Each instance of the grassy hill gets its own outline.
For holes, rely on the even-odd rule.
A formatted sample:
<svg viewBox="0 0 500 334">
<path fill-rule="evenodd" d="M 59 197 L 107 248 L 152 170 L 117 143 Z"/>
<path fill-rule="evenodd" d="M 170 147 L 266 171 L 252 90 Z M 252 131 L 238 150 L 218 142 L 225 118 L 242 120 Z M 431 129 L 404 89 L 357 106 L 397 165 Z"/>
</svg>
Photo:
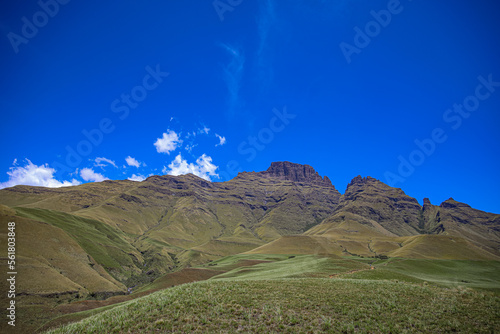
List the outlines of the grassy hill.
<svg viewBox="0 0 500 334">
<path fill-rule="evenodd" d="M 317 235 L 284 236 L 274 241 L 246 252 L 248 254 L 317 254 L 337 257 L 344 256 L 359 256 L 368 258 L 387 257 L 415 258 L 424 259 L 445 259 L 468 260 L 493 260 L 500 261 L 499 257 L 483 250 L 463 238 L 453 236 L 437 235 L 420 235 L 408 237 L 388 237 L 366 236 L 351 234 L 346 235 L 337 235 L 337 237 Z"/>
<path fill-rule="evenodd" d="M 115 332 L 141 333 L 157 331 L 179 333 L 235 332 L 239 331 L 257 333 L 282 332 L 288 333 L 305 332 L 347 333 L 364 332 L 382 333 L 397 332 L 443 332 L 486 333 L 498 331 L 500 324 L 497 311 L 500 304 L 499 298 L 490 294 L 466 290 L 446 290 L 433 287 L 383 281 L 311 279 L 289 279 L 285 280 L 249 281 L 212 281 L 189 284 L 169 289 L 117 307 L 77 323 L 48 333 L 92 333 Z"/>
<path fill-rule="evenodd" d="M 301 233 L 330 215 L 337 205 L 340 195 L 332 184 L 297 184 L 290 180 L 275 178 L 266 174 L 244 173 L 230 181 L 222 183 L 211 183 L 193 175 L 173 176 L 153 176 L 142 182 L 122 181 L 109 181 L 55 189 L 21 186 L 0 190 L 0 204 L 17 209 L 19 216 L 27 216 L 47 222 L 53 216 L 57 216 L 56 222 L 71 215 L 70 221 L 85 219 L 99 225 L 101 230 L 108 225 L 106 237 L 118 235 L 128 243 L 127 249 L 133 248 L 126 257 L 134 256 L 139 264 L 146 263 L 145 272 L 152 272 L 151 276 L 156 277 L 173 269 L 190 265 L 188 254 L 193 250 L 203 258 L 211 258 L 249 250 L 284 235 Z M 120 273 L 114 277 L 122 281 L 130 273 Z M 76 238 L 81 230 L 69 235 Z M 124 270 L 133 272 L 133 268 Z M 106 244 L 114 242 L 109 239 Z"/>
<path fill-rule="evenodd" d="M 193 175 L 171 176 L 152 176 L 143 182 L 121 181 L 107 181 L 57 189 L 19 186 L 0 190 L 0 224 L 5 227 L 8 221 L 15 221 L 18 227 L 19 270 L 18 299 L 19 311 L 29 332 L 57 318 L 62 320 L 79 310 L 88 312 L 140 297 L 151 292 L 185 283 L 209 279 L 237 281 L 248 280 L 341 277 L 347 278 L 397 280 L 413 283 L 443 284 L 455 287 L 460 284 L 468 287 L 495 290 L 499 284 L 492 276 L 498 272 L 497 264 L 500 259 L 500 215 L 478 211 L 465 204 L 450 199 L 437 206 L 424 199 L 423 206 L 400 189 L 392 188 L 372 178 L 355 177 L 342 196 L 326 177 L 322 177 L 309 166 L 282 162 L 273 164 L 266 172 L 241 173 L 231 181 L 220 183 L 209 182 Z M 0 242 L 6 241 L 6 228 L 0 232 Z M 4 248 L 0 253 L 2 267 L 6 260 Z M 482 280 L 474 276 L 474 270 L 485 275 Z"/>
<path fill-rule="evenodd" d="M 338 259 L 314 256 L 257 255 L 253 254 L 228 257 L 211 263 L 211 267 L 223 271 L 242 261 L 263 261 L 249 266 L 236 268 L 213 277 L 207 281 L 176 286 L 117 306 L 95 310 L 95 315 L 76 323 L 66 325 L 48 333 L 87 333 L 120 332 L 136 333 L 162 331 L 178 333 L 189 332 L 201 333 L 212 332 L 326 332 L 337 333 L 372 332 L 376 333 L 399 332 L 497 332 L 500 328 L 500 319 L 497 314 L 500 307 L 500 296 L 492 292 L 473 290 L 462 285 L 453 285 L 449 280 L 451 275 L 466 272 L 472 280 L 487 276 L 490 280 L 487 284 L 499 287 L 499 264 L 452 261 L 441 263 L 436 260 L 407 260 L 380 262 L 375 270 L 371 270 L 365 259 Z M 335 272 L 339 274 L 334 278 L 311 277 Z M 443 283 L 452 288 L 439 287 Z M 434 279 L 430 284 L 425 279 Z"/>
<path fill-rule="evenodd" d="M 52 216 L 43 217 L 51 222 L 51 224 L 45 223 L 43 219 L 35 220 L 31 219 L 37 214 L 23 216 L 15 215 L 15 210 L 0 206 L 0 223 L 5 227 L 8 221 L 16 221 L 16 235 L 23 236 L 16 239 L 17 248 L 16 255 L 18 259 L 19 285 L 23 293 L 27 295 L 72 295 L 76 298 L 88 295 L 107 295 L 115 293 L 124 293 L 126 287 L 110 275 L 104 265 L 119 266 L 112 256 L 112 247 L 88 241 L 92 239 L 99 241 L 100 235 L 93 224 L 99 222 L 72 220 L 66 217 L 64 229 L 58 226 L 62 213 L 56 213 Z M 77 241 L 68 234 L 66 230 L 78 231 L 76 225 L 86 229 L 84 233 L 80 233 Z M 126 244 L 117 238 L 115 248 L 123 247 L 126 252 Z M 1 233 L 0 238 L 2 244 L 6 245 L 6 233 Z M 121 255 L 116 259 L 124 259 Z"/>
</svg>

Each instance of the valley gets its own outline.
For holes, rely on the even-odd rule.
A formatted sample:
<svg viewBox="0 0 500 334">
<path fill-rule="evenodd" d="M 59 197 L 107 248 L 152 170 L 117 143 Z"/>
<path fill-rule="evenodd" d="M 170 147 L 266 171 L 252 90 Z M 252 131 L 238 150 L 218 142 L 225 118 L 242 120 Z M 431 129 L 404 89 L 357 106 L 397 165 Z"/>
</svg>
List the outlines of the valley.
<svg viewBox="0 0 500 334">
<path fill-rule="evenodd" d="M 498 320 L 491 320 L 499 310 L 500 276 L 500 215 L 480 211 L 452 199 L 435 206 L 426 198 L 421 204 L 398 188 L 392 188 L 371 177 L 355 177 L 342 195 L 326 176 L 322 177 L 311 166 L 276 161 L 264 172 L 244 172 L 228 182 L 209 182 L 191 174 L 178 176 L 152 176 L 141 182 L 127 181 L 106 181 L 61 188 L 17 186 L 0 190 L 0 224 L 6 228 L 0 233 L 2 245 L 7 239 L 7 223 L 16 221 L 18 272 L 17 292 L 18 318 L 23 320 L 20 331 L 39 332 L 95 315 L 114 314 L 113 308 L 137 307 L 140 313 L 147 303 L 178 294 L 187 289 L 198 291 L 226 289 L 232 284 L 243 293 L 259 293 L 263 289 L 274 289 L 281 284 L 295 290 L 310 285 L 309 295 L 324 288 L 340 298 L 351 298 L 350 289 L 373 290 L 381 292 L 407 290 L 426 301 L 430 293 L 459 299 L 466 294 L 480 315 L 477 298 L 487 300 L 489 311 L 484 313 L 485 331 L 499 326 Z M 262 317 L 278 329 L 296 325 L 313 315 L 293 307 L 288 309 L 297 320 L 270 319 L 261 311 L 273 302 L 263 297 L 261 301 L 243 307 L 247 320 Z M 365 317 L 352 328 L 346 323 L 335 325 L 319 314 L 312 329 L 299 327 L 304 330 L 343 330 L 344 325 L 352 330 L 371 328 L 373 322 L 381 323 L 380 332 L 395 328 L 399 331 L 408 330 L 395 323 Z M 200 319 L 175 326 L 191 325 L 195 331 L 204 328 Z M 175 322 L 154 318 L 161 328 L 171 328 Z M 218 324 L 213 330 L 229 330 L 233 324 L 228 319 L 229 324 Z M 247 327 L 236 320 L 237 328 L 257 330 L 262 323 Z M 121 324 L 120 330 L 141 331 L 132 324 Z M 415 320 L 415 329 L 420 328 L 428 316 L 425 310 L 423 318 Z M 6 269 L 8 255 L 1 253 L 2 268 Z M 449 328 L 448 319 L 435 328 Z M 295 299 L 294 294 L 284 292 L 285 299 Z M 458 329 L 467 330 L 467 324 L 456 324 Z M 339 296 L 338 287 L 343 287 L 345 295 Z M 206 320 L 212 316 L 204 312 Z"/>
</svg>

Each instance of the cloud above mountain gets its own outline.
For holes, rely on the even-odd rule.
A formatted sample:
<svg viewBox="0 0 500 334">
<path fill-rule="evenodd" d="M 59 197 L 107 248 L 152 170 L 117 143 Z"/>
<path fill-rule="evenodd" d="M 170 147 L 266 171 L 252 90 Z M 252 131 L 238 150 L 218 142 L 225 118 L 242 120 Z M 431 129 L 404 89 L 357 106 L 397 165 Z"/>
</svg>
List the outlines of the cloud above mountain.
<svg viewBox="0 0 500 334">
<path fill-rule="evenodd" d="M 80 175 L 83 180 L 88 181 L 95 182 L 99 182 L 109 179 L 99 173 L 96 173 L 93 169 L 89 168 L 84 168 L 80 171 Z"/>
<path fill-rule="evenodd" d="M 211 177 L 218 178 L 219 176 L 215 171 L 219 168 L 212 163 L 212 158 L 204 154 L 197 159 L 195 163 L 190 163 L 179 153 L 176 157 L 168 166 L 163 168 L 163 173 L 174 176 L 187 174 L 191 173 L 206 180 L 210 181 Z"/>
<path fill-rule="evenodd" d="M 53 188 L 77 185 L 81 183 L 73 178 L 71 181 L 60 181 L 55 179 L 54 176 L 56 169 L 50 168 L 48 164 L 37 165 L 32 163 L 28 158 L 24 161 L 26 162 L 25 166 L 18 166 L 17 161 L 14 161 L 14 165 L 7 173 L 9 177 L 8 181 L 0 183 L 0 189 L 17 185 L 23 185 L 40 186 Z"/>
<path fill-rule="evenodd" d="M 145 180 L 146 178 L 145 176 L 138 174 L 140 175 L 133 174 L 132 176 L 128 178 L 128 180 L 133 181 L 140 182 Z"/>
<path fill-rule="evenodd" d="M 134 158 L 130 156 L 126 157 L 125 159 L 128 166 L 131 166 L 139 168 L 141 166 L 141 162 L 140 162 Z"/>
<path fill-rule="evenodd" d="M 179 136 L 176 132 L 169 129 L 167 132 L 163 133 L 162 137 L 157 139 L 154 145 L 156 148 L 158 153 L 163 153 L 170 154 L 170 152 L 175 151 L 181 145 L 183 141 L 179 138 Z"/>
<path fill-rule="evenodd" d="M 116 168 L 117 168 L 115 161 L 102 157 L 96 157 L 94 161 L 94 166 L 103 168 L 109 165 L 111 165 Z"/>
</svg>

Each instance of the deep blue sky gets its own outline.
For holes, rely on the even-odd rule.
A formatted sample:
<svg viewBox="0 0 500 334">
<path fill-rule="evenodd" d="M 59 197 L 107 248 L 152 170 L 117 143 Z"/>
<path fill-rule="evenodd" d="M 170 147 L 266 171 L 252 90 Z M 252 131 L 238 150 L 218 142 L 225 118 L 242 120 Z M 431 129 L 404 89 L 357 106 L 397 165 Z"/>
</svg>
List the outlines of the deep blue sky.
<svg viewBox="0 0 500 334">
<path fill-rule="evenodd" d="M 211 1 L 128 1 L 117 2 L 72 1 L 60 6 L 54 16 L 45 15 L 37 1 L 4 1 L 0 6 L 1 59 L 0 94 L 2 156 L 0 160 L 1 187 L 22 183 L 57 186 L 66 181 L 77 183 L 107 178 L 115 179 L 191 171 L 217 182 L 235 177 L 233 170 L 256 171 L 266 170 L 272 161 L 284 160 L 311 165 L 322 175 L 327 175 L 341 192 L 356 175 L 371 176 L 400 188 L 420 201 L 426 196 L 436 205 L 451 197 L 482 210 L 500 213 L 498 190 L 500 186 L 500 83 L 500 29 L 498 1 L 405 0 L 397 1 L 246 0 L 218 1 L 219 13 Z M 81 161 L 68 160 L 68 148 L 81 151 Z M 464 109 L 461 114 L 447 109 L 466 103 L 471 112 Z M 94 143 L 85 142 L 84 130 L 95 133 Z M 421 154 L 415 140 L 426 142 L 428 151 Z M 126 102 L 120 100 L 133 91 L 139 100 Z M 130 156 L 140 163 L 139 167 L 129 166 L 125 159 Z M 370 41 L 355 35 L 368 29 Z M 343 49 L 353 50 L 358 41 L 358 49 L 346 58 Z M 285 111 L 289 115 L 285 122 L 275 116 Z M 108 131 L 101 136 L 91 130 L 101 127 Z M 161 71 L 157 83 L 148 72 Z M 383 25 L 375 21 L 372 11 L 380 14 Z M 36 34 L 28 28 L 35 21 L 39 26 Z M 482 88 L 480 78 L 494 83 Z M 401 167 L 401 157 L 411 166 Z"/>
</svg>

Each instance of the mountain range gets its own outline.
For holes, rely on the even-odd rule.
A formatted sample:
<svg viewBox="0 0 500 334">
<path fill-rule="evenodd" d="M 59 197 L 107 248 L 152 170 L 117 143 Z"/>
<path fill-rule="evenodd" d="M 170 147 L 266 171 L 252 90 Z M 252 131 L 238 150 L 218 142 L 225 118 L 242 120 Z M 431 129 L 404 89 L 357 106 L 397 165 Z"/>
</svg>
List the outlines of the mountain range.
<svg viewBox="0 0 500 334">
<path fill-rule="evenodd" d="M 5 227 L 9 221 L 16 221 L 19 295 L 35 297 L 102 298 L 126 292 L 128 288 L 150 282 L 165 274 L 212 261 L 228 255 L 241 253 L 284 254 L 323 254 L 331 256 L 394 257 L 433 259 L 500 260 L 500 215 L 476 210 L 451 198 L 436 206 L 426 199 L 421 203 L 397 188 L 393 188 L 371 177 L 355 177 L 342 195 L 326 176 L 322 177 L 311 166 L 285 162 L 274 162 L 265 172 L 242 172 L 228 182 L 209 182 L 191 174 L 176 176 L 152 176 L 141 182 L 125 180 L 91 183 L 61 188 L 17 186 L 0 190 L 0 223 Z M 7 233 L 5 228 L 0 235 L 1 244 L 6 244 Z"/>
</svg>

